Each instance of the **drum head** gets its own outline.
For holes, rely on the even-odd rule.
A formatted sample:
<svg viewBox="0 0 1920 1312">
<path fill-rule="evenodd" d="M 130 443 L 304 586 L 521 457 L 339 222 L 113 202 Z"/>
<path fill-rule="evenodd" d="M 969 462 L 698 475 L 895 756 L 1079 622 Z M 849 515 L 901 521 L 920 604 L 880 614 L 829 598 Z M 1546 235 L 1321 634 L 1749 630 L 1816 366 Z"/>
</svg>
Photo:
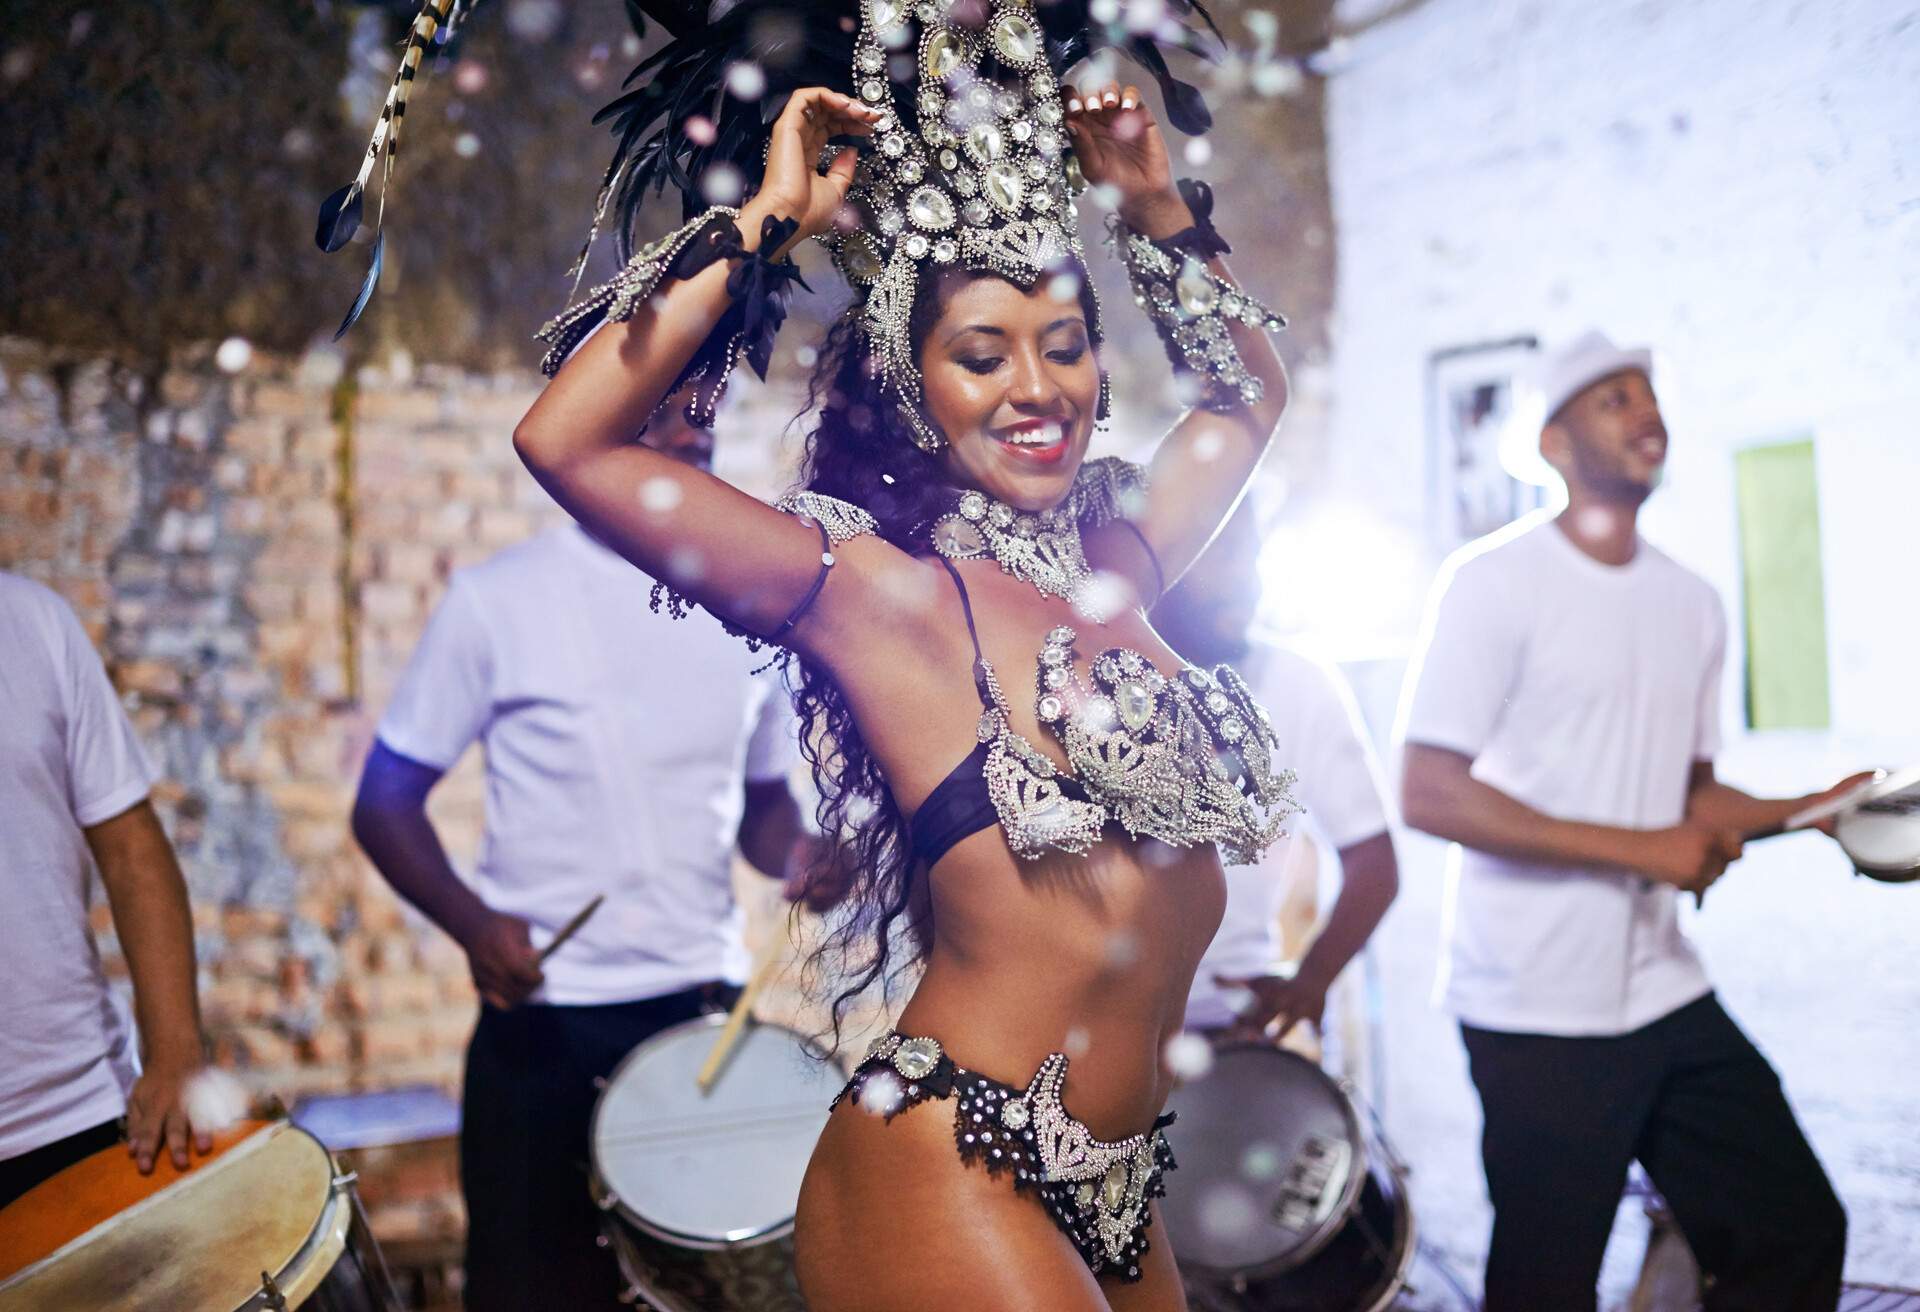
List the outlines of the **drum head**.
<svg viewBox="0 0 1920 1312">
<path fill-rule="evenodd" d="M 1836 823 L 1836 838 L 1859 872 L 1884 882 L 1905 882 L 1920 879 L 1920 786 L 1865 804 L 1854 810 L 1842 813 Z"/>
<path fill-rule="evenodd" d="M 595 1174 L 614 1207 L 638 1228 L 670 1243 L 706 1248 L 760 1242 L 790 1233 L 804 1171 L 844 1078 L 837 1067 L 816 1057 L 801 1035 L 777 1026 L 750 1024 L 710 1092 L 701 1092 L 695 1080 L 725 1020 L 716 1014 L 669 1028 L 640 1044 L 614 1072 L 595 1109 L 591 1146 Z"/>
<path fill-rule="evenodd" d="M 225 1312 L 262 1307 L 260 1273 L 272 1272 L 291 1305 L 297 1306 L 318 1286 L 345 1246 L 349 1214 L 333 1186 L 334 1166 L 326 1149 L 306 1132 L 281 1121 L 260 1130 L 218 1156 L 201 1162 L 163 1189 L 122 1210 L 0 1285 L 0 1312 L 85 1308 L 92 1312 L 173 1308 Z M 42 1187 L 101 1187 L 102 1174 L 137 1173 L 123 1146 L 115 1145 L 75 1165 Z"/>
<path fill-rule="evenodd" d="M 1357 1202 L 1368 1172 L 1362 1128 L 1352 1102 L 1322 1070 L 1298 1055 L 1253 1043 L 1221 1047 L 1208 1074 L 1175 1090 L 1167 1104 L 1179 1117 L 1170 1134 L 1179 1168 L 1160 1207 L 1180 1267 L 1213 1277 L 1257 1277 L 1285 1271 L 1308 1260 L 1331 1240 Z"/>
</svg>

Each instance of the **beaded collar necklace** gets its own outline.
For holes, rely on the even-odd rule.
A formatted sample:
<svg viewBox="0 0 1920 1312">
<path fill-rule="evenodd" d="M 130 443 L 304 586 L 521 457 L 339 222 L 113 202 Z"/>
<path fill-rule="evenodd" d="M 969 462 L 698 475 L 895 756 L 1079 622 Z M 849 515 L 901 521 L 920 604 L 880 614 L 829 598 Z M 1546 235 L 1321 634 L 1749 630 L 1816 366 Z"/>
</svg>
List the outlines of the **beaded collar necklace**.
<svg viewBox="0 0 1920 1312">
<path fill-rule="evenodd" d="M 1006 573 L 1030 583 L 1043 594 L 1061 597 L 1097 623 L 1106 617 L 1094 614 L 1093 571 L 1086 559 L 1081 540 L 1077 497 L 1071 495 L 1059 505 L 1040 512 L 1021 511 L 974 488 L 957 493 L 952 509 L 935 520 L 930 531 L 935 552 L 953 561 L 991 555 Z"/>
</svg>

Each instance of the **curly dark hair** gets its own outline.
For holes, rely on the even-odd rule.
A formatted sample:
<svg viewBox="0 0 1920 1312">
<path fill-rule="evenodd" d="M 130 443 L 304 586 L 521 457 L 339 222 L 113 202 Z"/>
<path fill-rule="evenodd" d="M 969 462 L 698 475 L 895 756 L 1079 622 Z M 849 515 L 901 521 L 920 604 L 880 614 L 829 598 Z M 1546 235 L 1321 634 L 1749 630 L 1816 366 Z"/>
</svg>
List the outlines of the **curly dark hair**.
<svg viewBox="0 0 1920 1312">
<path fill-rule="evenodd" d="M 802 748 L 819 795 L 818 824 L 840 846 L 824 858 L 851 872 L 835 930 L 807 963 L 810 981 L 823 996 L 832 990 L 829 1029 L 819 1037 L 838 1048 L 845 1014 L 855 999 L 878 983 L 883 989 L 924 958 L 932 939 L 931 909 L 905 817 L 892 794 L 884 771 L 867 748 L 840 687 L 826 669 L 796 658 L 787 672 L 797 711 L 803 720 Z M 941 459 L 914 446 L 894 395 L 878 377 L 855 306 L 830 328 L 810 380 L 803 416 L 818 411 L 803 452 L 800 487 L 855 503 L 875 517 L 880 537 L 910 554 L 925 551 L 929 526 L 951 504 L 952 488 Z M 922 274 L 908 328 L 916 353 L 940 315 L 956 281 L 1001 275 L 944 271 Z M 1080 269 L 1077 294 L 1095 349 L 1100 343 L 1096 300 L 1085 271 Z M 895 938 L 903 916 L 910 934 L 904 945 Z"/>
</svg>

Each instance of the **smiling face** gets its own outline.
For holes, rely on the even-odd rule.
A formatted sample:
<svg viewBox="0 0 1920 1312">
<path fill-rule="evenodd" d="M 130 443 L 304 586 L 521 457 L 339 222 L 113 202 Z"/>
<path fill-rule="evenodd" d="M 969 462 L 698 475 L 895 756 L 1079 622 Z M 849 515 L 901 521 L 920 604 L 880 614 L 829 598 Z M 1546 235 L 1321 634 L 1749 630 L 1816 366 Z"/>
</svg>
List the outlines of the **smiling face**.
<svg viewBox="0 0 1920 1312">
<path fill-rule="evenodd" d="M 1038 511 L 1053 506 L 1066 496 L 1085 456 L 1098 405 L 1099 375 L 1082 301 L 1056 299 L 1044 283 L 1027 292 L 998 276 L 949 274 L 939 283 L 940 312 L 918 347 L 926 414 L 948 442 L 942 454 L 949 479 L 1021 509 Z"/>
<path fill-rule="evenodd" d="M 1541 433 L 1541 453 L 1574 490 L 1600 500 L 1639 504 L 1659 485 L 1667 456 L 1668 436 L 1649 377 L 1635 368 L 1609 375 L 1580 391 L 1555 414 Z"/>
</svg>

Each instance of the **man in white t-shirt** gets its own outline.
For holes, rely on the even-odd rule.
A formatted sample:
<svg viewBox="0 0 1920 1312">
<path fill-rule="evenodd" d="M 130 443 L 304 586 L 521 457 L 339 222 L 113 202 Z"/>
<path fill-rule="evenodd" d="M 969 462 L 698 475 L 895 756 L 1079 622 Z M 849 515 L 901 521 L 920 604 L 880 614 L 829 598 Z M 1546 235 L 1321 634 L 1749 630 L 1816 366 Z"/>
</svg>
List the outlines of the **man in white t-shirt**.
<svg viewBox="0 0 1920 1312">
<path fill-rule="evenodd" d="M 797 758 L 797 724 L 781 681 L 704 611 L 677 622 L 649 607 L 651 580 L 571 521 L 454 576 L 379 726 L 354 813 L 355 835 L 391 884 L 464 947 L 484 1005 L 469 1050 L 463 1099 L 462 1176 L 469 1217 L 466 1306 L 475 1310 L 615 1307 L 623 1284 L 611 1255 L 601 1247 L 585 1166 L 596 1085 L 644 1038 L 732 1001 L 748 967 L 730 875 L 734 847 L 762 873 L 780 878 L 802 825 L 785 779 Z M 485 842 L 471 878 L 457 877 L 423 811 L 428 791 L 476 740 L 486 757 Z M 686 425 L 677 408 L 648 429 L 645 441 L 703 469 L 711 464 L 712 435 Z M 542 966 L 537 950 L 596 895 L 606 901 Z"/>
<path fill-rule="evenodd" d="M 206 1152 L 208 1140 L 191 1126 L 184 1093 L 203 1056 L 195 989 L 194 943 L 187 894 L 174 854 L 148 800 L 152 773 L 94 649 L 68 606 L 53 592 L 16 575 L 0 574 L 0 889 L 0 1207 L 66 1167 L 120 1140 L 123 1115 L 129 1150 L 144 1174 L 164 1151 L 178 1168 L 188 1168 L 190 1144 Z M 134 986 L 141 1052 L 104 976 L 88 920 L 89 886 L 97 868 Z"/>
<path fill-rule="evenodd" d="M 1259 540 L 1250 505 L 1245 504 L 1152 615 L 1153 626 L 1184 659 L 1206 666 L 1227 662 L 1237 667 L 1272 720 L 1277 741 L 1272 758 L 1297 774 L 1294 792 L 1304 811 L 1289 826 L 1338 856 L 1342 882 L 1333 909 L 1297 964 L 1287 967 L 1279 929 L 1293 837 L 1275 844 L 1257 863 L 1226 867 L 1227 897 L 1222 923 L 1196 972 L 1185 1015 L 1188 1029 L 1244 1034 L 1264 1031 L 1278 1041 L 1299 1020 L 1320 1026 L 1332 984 L 1371 936 L 1398 892 L 1398 871 L 1380 769 L 1350 691 L 1336 671 L 1283 644 L 1248 637 L 1261 590 L 1257 567 Z"/>
<path fill-rule="evenodd" d="M 1441 572 L 1402 706 L 1403 814 L 1411 825 L 1452 841 L 1441 996 L 1460 1024 L 1484 1114 L 1483 1159 L 1495 1215 L 1485 1286 L 1488 1312 L 1588 1309 L 1629 1164 L 1638 1159 L 1666 1199 L 1707 1275 L 1707 1309 L 1833 1309 L 1844 1255 L 1845 1215 L 1764 1058 L 1721 1008 L 1677 917 L 1677 892 L 1702 896 L 1752 836 L 1772 829 L 1812 799 L 1758 800 L 1714 778 L 1726 622 L 1712 586 L 1637 536 L 1637 511 L 1658 484 L 1669 444 L 1651 384 L 1651 356 L 1590 333 L 1544 362 L 1537 379 L 1547 418 L 1539 448 L 1567 485 L 1566 510 L 1527 518 L 1458 552 Z"/>
</svg>

